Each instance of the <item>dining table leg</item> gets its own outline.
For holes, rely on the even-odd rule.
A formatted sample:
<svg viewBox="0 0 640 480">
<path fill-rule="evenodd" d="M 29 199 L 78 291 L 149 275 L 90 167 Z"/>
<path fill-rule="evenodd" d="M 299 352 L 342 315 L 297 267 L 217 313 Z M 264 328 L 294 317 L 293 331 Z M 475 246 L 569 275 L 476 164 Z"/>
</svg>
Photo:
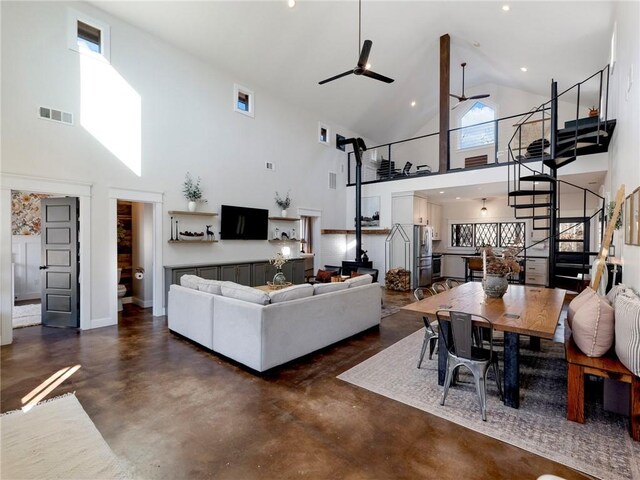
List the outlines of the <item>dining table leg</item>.
<svg viewBox="0 0 640 480">
<path fill-rule="evenodd" d="M 519 408 L 520 393 L 519 388 L 519 334 L 511 332 L 504 332 L 504 405 L 514 408 Z"/>
</svg>

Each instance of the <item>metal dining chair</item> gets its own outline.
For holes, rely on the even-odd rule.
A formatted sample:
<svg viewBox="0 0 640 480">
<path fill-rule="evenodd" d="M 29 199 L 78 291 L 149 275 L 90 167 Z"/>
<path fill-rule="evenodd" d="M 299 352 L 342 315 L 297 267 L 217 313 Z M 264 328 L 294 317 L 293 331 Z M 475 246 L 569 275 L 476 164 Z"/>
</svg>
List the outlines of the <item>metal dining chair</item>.
<svg viewBox="0 0 640 480">
<path fill-rule="evenodd" d="M 436 322 L 430 322 L 427 316 L 423 316 L 423 320 L 425 327 L 425 334 L 418 363 L 417 368 L 421 368 L 422 363 L 426 352 L 427 346 L 429 346 L 429 360 L 431 360 L 438 343 L 438 333 L 435 327 Z M 414 296 L 418 302 L 419 301 L 427 297 L 435 295 L 429 290 L 424 290 L 418 287 L 414 292 Z"/>
<path fill-rule="evenodd" d="M 463 283 L 453 278 L 449 278 L 445 280 L 445 284 L 449 289 L 453 288 L 462 284 Z"/>
<path fill-rule="evenodd" d="M 446 291 L 449 289 L 445 283 L 443 282 L 436 282 L 431 285 L 431 289 L 435 295 L 436 294 L 441 293 Z"/>
<path fill-rule="evenodd" d="M 449 322 L 450 335 L 443 335 L 445 346 L 447 350 L 447 367 L 443 393 L 440 405 L 444 405 L 451 383 L 458 368 L 464 366 L 473 373 L 482 415 L 482 420 L 486 422 L 486 380 L 489 369 L 493 369 L 500 398 L 503 399 L 502 387 L 500 381 L 498 359 L 496 354 L 493 350 L 493 329 L 492 322 L 485 317 L 464 312 L 444 310 L 437 310 L 436 316 L 440 330 L 444 333 L 448 331 L 447 327 L 443 327 L 444 322 Z M 486 334 L 481 336 L 481 346 L 474 346 L 473 321 L 487 325 L 482 327 Z M 444 313 L 448 315 L 448 319 L 444 318 Z M 483 345 L 488 342 L 488 349 Z"/>
</svg>

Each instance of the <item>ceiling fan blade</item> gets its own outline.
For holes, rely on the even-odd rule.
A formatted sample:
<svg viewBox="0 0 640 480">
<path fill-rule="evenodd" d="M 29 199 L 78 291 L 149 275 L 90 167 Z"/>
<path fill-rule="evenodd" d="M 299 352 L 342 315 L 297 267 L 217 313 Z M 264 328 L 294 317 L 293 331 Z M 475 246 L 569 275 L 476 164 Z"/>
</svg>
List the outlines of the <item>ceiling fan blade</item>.
<svg viewBox="0 0 640 480">
<path fill-rule="evenodd" d="M 466 100 L 463 96 L 459 96 L 454 94 L 449 94 L 450 96 L 459 100 L 459 101 L 463 101 Z"/>
<path fill-rule="evenodd" d="M 365 40 L 363 44 L 359 59 L 357 65 L 361 68 L 365 68 L 367 64 L 370 52 L 372 45 L 372 41 L 370 40 Z"/>
<path fill-rule="evenodd" d="M 453 110 L 457 108 L 459 106 L 465 102 L 466 102 L 467 99 L 462 99 L 464 100 L 461 100 L 456 104 L 453 106 L 451 110 Z"/>
<path fill-rule="evenodd" d="M 319 82 L 319 85 L 323 85 L 324 84 L 335 80 L 341 78 L 350 74 L 353 74 L 353 70 L 350 70 L 345 72 L 329 78 Z"/>
<path fill-rule="evenodd" d="M 391 83 L 395 80 L 369 70 L 364 70 L 362 74 L 362 75 L 381 81 L 387 83 Z"/>
<path fill-rule="evenodd" d="M 479 99 L 486 98 L 490 96 L 490 94 L 481 94 L 479 95 L 475 95 L 468 98 L 470 100 L 475 99 Z"/>
</svg>

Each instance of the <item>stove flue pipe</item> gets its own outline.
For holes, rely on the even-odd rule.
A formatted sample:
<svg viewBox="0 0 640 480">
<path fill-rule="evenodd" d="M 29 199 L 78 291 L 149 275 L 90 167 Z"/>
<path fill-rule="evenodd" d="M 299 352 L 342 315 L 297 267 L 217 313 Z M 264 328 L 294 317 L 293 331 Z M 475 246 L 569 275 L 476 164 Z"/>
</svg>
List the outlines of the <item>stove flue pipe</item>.
<svg viewBox="0 0 640 480">
<path fill-rule="evenodd" d="M 355 262 L 362 262 L 362 248 L 361 203 L 362 197 L 362 152 L 366 151 L 367 148 L 362 138 L 351 138 L 338 141 L 338 146 L 351 144 L 353 148 L 356 161 L 355 175 L 356 175 L 355 218 L 356 255 Z"/>
</svg>

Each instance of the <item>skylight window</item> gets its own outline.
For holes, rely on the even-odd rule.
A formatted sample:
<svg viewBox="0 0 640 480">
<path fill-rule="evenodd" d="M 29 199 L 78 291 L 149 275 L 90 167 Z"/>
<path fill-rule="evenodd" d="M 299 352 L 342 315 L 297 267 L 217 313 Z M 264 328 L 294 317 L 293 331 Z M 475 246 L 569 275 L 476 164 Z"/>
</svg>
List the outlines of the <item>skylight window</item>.
<svg viewBox="0 0 640 480">
<path fill-rule="evenodd" d="M 476 101 L 464 114 L 460 119 L 460 127 L 464 127 L 460 131 L 458 149 L 465 149 L 474 148 L 494 144 L 495 140 L 495 125 L 490 121 L 495 120 L 496 111 L 493 108 L 482 102 Z"/>
</svg>

